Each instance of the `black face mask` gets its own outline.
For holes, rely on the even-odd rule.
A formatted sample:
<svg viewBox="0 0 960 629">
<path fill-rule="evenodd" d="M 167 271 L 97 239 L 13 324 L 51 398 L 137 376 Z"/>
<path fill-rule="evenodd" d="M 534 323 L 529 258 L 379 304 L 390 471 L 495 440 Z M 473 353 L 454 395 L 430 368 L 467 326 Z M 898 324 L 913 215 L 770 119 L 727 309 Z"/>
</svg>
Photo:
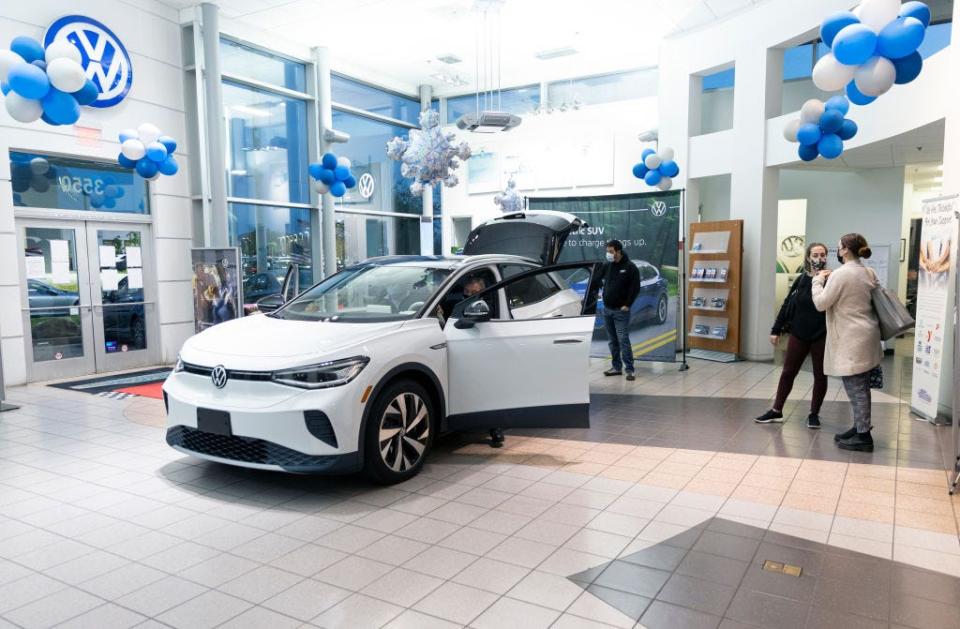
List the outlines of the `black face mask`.
<svg viewBox="0 0 960 629">
<path fill-rule="evenodd" d="M 844 264 L 844 260 L 843 256 L 838 249 L 837 255 L 838 261 L 841 265 Z"/>
<path fill-rule="evenodd" d="M 816 271 L 822 270 L 826 268 L 826 260 L 822 258 L 812 260 L 811 264 L 811 268 Z"/>
</svg>

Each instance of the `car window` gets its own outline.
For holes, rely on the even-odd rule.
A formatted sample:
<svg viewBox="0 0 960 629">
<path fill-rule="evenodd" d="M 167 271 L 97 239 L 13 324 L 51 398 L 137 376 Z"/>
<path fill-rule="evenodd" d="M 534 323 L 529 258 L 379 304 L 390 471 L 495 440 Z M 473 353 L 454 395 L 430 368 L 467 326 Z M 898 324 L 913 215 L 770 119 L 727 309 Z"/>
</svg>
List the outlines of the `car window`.
<svg viewBox="0 0 960 629">
<path fill-rule="evenodd" d="M 500 264 L 499 267 L 500 272 L 503 279 L 508 279 L 518 274 L 538 268 L 534 265 L 518 264 Z"/>
<path fill-rule="evenodd" d="M 512 283 L 506 287 L 507 301 L 511 310 L 539 302 L 562 290 L 550 273 L 538 273 Z"/>
<path fill-rule="evenodd" d="M 640 268 L 642 280 L 646 280 L 655 279 L 657 276 L 657 272 L 655 268 L 648 264 L 643 264 Z"/>
<path fill-rule="evenodd" d="M 441 313 L 444 320 L 450 318 L 455 307 L 469 297 L 497 283 L 497 279 L 490 267 L 483 267 L 470 271 L 459 277 L 447 291 L 439 303 L 437 309 L 430 315 L 439 317 Z M 484 299 L 490 307 L 492 318 L 498 318 L 499 306 L 493 294 Z"/>
</svg>

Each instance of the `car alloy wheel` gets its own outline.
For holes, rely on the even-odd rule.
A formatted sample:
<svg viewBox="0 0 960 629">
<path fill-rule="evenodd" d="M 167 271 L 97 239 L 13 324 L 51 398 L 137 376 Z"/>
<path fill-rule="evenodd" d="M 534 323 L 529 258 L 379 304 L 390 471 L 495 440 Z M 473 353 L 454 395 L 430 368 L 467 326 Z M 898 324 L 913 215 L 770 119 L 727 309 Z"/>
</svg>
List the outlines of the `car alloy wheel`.
<svg viewBox="0 0 960 629">
<path fill-rule="evenodd" d="M 658 302 L 657 313 L 658 322 L 662 324 L 666 321 L 667 317 L 668 303 L 666 296 L 661 296 Z"/>
<path fill-rule="evenodd" d="M 420 396 L 411 392 L 402 392 L 387 405 L 380 420 L 378 442 L 378 447 L 382 461 L 393 472 L 405 472 L 418 464 L 428 446 L 430 437 L 430 419 L 428 406 Z"/>
</svg>

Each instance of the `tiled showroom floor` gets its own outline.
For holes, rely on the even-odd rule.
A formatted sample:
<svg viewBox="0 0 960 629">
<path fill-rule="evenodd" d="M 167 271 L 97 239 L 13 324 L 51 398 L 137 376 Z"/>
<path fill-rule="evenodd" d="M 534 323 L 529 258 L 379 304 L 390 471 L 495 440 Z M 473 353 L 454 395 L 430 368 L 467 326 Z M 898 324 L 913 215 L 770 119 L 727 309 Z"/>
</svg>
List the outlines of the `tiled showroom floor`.
<svg viewBox="0 0 960 629">
<path fill-rule="evenodd" d="M 378 489 L 357 478 L 302 477 L 245 470 L 196 461 L 169 449 L 163 441 L 161 403 L 148 399 L 114 400 L 37 385 L 8 392 L 23 408 L 0 415 L 0 627 L 348 627 L 598 628 L 615 627 L 845 627 L 960 628 L 960 502 L 947 496 L 946 429 L 913 420 L 899 398 L 904 383 L 895 364 L 888 371 L 888 391 L 875 395 L 876 453 L 852 454 L 834 449 L 831 432 L 847 428 L 847 411 L 837 383 L 832 382 L 820 434 L 802 427 L 809 376 L 802 373 L 788 423 L 759 427 L 750 420 L 767 405 L 780 370 L 767 364 L 696 362 L 683 374 L 673 366 L 643 366 L 635 383 L 599 376 L 604 364 L 596 360 L 591 430 L 509 434 L 504 449 L 495 451 L 468 434 L 444 438 L 420 476 L 399 486 Z M 765 561 L 799 567 L 799 576 L 762 570 Z"/>
</svg>

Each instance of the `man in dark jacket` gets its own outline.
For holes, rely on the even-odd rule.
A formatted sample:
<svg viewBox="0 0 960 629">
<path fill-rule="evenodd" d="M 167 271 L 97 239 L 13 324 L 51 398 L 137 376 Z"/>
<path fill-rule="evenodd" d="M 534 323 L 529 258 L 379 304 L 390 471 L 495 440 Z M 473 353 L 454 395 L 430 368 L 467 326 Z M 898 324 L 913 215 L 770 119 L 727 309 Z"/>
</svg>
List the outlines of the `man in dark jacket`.
<svg viewBox="0 0 960 629">
<path fill-rule="evenodd" d="M 608 335 L 610 352 L 612 359 L 612 368 L 604 372 L 605 376 L 621 376 L 625 367 L 627 381 L 634 381 L 634 361 L 632 347 L 629 337 L 629 330 L 631 307 L 640 292 L 640 277 L 638 268 L 632 263 L 623 249 L 622 243 L 618 240 L 610 240 L 606 245 L 606 253 L 607 263 L 603 270 L 603 307 L 605 327 Z"/>
</svg>

